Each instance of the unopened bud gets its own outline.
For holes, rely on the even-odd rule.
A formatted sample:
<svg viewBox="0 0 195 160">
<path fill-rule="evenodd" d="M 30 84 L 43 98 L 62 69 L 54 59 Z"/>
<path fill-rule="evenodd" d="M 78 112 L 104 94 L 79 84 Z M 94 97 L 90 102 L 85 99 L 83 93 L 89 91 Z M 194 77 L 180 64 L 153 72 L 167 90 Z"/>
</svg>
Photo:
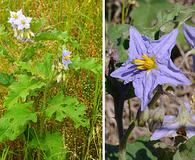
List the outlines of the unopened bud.
<svg viewBox="0 0 195 160">
<path fill-rule="evenodd" d="M 138 114 L 138 125 L 142 127 L 143 126 L 145 126 L 145 124 L 149 118 L 149 110 L 147 106 L 146 109 L 144 111 L 140 111 L 139 109 Z"/>
<path fill-rule="evenodd" d="M 158 121 L 162 122 L 164 118 L 165 112 L 165 110 L 163 106 L 160 106 L 156 108 L 155 109 L 151 118 L 154 120 L 152 121 Z"/>
</svg>

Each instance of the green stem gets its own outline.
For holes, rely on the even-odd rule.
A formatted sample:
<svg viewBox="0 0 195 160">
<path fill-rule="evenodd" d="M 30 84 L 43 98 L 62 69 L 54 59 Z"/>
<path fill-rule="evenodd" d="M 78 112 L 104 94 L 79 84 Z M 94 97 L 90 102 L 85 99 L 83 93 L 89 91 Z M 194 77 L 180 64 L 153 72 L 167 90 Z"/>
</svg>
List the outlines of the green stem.
<svg viewBox="0 0 195 160">
<path fill-rule="evenodd" d="M 157 101 L 160 97 L 163 91 L 162 87 L 163 86 L 159 85 L 157 86 L 157 90 L 151 101 L 149 102 L 148 107 L 150 108 L 154 108 L 154 106 Z"/>
<path fill-rule="evenodd" d="M 125 0 L 122 0 L 122 24 L 126 23 L 125 22 Z"/>
<path fill-rule="evenodd" d="M 47 95 L 48 87 L 47 86 L 49 85 L 46 85 L 44 92 L 44 94 L 43 105 L 41 109 L 40 122 L 40 136 L 43 136 L 45 131 L 45 128 L 44 130 L 45 126 L 45 121 L 44 112 L 47 107 Z"/>
<path fill-rule="evenodd" d="M 94 127 L 97 121 L 97 116 L 99 103 L 98 98 L 99 100 L 99 90 L 101 87 L 99 85 L 99 76 L 96 77 L 95 93 L 93 107 L 92 116 L 93 114 L 92 119 L 90 129 L 89 137 L 87 143 L 87 148 L 85 154 L 84 160 L 87 159 L 87 155 L 89 154 L 89 150 L 93 137 L 93 133 L 95 133 L 94 131 Z"/>
<path fill-rule="evenodd" d="M 126 160 L 126 146 L 128 138 L 130 134 L 134 128 L 135 127 L 135 123 L 136 122 L 132 121 L 129 126 L 126 132 L 122 138 L 122 139 L 119 144 L 119 160 Z"/>
</svg>

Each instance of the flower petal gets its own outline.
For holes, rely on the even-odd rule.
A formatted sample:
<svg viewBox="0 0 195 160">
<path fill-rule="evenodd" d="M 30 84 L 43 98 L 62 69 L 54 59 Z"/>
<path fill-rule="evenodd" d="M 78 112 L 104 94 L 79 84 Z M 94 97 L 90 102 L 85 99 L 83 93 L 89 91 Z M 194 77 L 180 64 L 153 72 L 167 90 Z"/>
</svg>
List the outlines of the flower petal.
<svg viewBox="0 0 195 160">
<path fill-rule="evenodd" d="M 142 54 L 147 53 L 147 49 L 144 43 L 144 41 L 141 34 L 139 33 L 135 27 L 131 26 L 130 29 L 130 35 L 129 50 L 128 48 L 129 54 L 129 59 L 130 61 L 136 58 L 141 58 Z"/>
<path fill-rule="evenodd" d="M 150 139 L 151 140 L 156 140 L 160 139 L 164 137 L 173 137 L 177 136 L 177 130 L 179 127 L 179 123 L 177 122 L 175 123 L 173 123 L 169 125 L 164 125 L 160 128 L 155 131 L 152 135 Z"/>
<path fill-rule="evenodd" d="M 159 84 L 171 84 L 176 86 L 179 85 L 190 85 L 191 83 L 191 81 L 177 68 L 174 64 L 171 59 L 168 62 L 167 60 L 167 64 L 165 64 L 157 62 L 158 66 L 158 72 L 157 70 L 158 75 L 158 79 L 157 80 Z"/>
<path fill-rule="evenodd" d="M 163 121 L 163 125 L 168 124 L 166 123 L 173 122 L 176 118 L 176 116 L 172 115 L 165 115 Z"/>
<path fill-rule="evenodd" d="M 135 75 L 141 72 L 142 71 L 139 71 L 137 70 L 135 65 L 130 63 L 126 63 L 124 64 L 119 68 L 110 74 L 111 77 L 118 78 L 124 81 L 125 85 L 126 84 L 133 80 Z"/>
<path fill-rule="evenodd" d="M 184 23 L 183 26 L 183 32 L 186 39 L 189 44 L 193 47 L 195 47 L 195 27 L 194 27 L 187 25 Z"/>
<path fill-rule="evenodd" d="M 141 78 L 136 78 L 133 82 L 133 83 L 135 94 L 141 101 L 141 111 L 143 111 L 147 106 L 152 97 L 153 91 L 156 87 L 157 85 L 156 81 L 157 77 L 156 77 L 155 73 L 152 72 L 154 71 L 149 71 L 151 72 L 145 72 L 144 76 Z"/>
<path fill-rule="evenodd" d="M 187 111 L 190 113 L 191 113 L 191 107 L 189 102 L 187 101 L 185 101 L 184 103 L 184 107 L 185 106 Z"/>
<path fill-rule="evenodd" d="M 170 58 L 172 48 L 176 45 L 176 38 L 178 34 L 178 29 L 174 29 L 174 30 L 167 34 L 162 36 L 159 40 L 149 40 L 148 38 L 148 41 L 150 41 L 150 47 L 148 48 L 148 52 L 152 52 L 157 58 L 168 59 Z M 144 39 L 147 41 L 147 38 Z"/>
<path fill-rule="evenodd" d="M 190 138 L 193 136 L 195 136 L 195 126 L 193 125 L 189 126 L 187 126 L 186 133 L 187 133 L 187 137 Z"/>
</svg>

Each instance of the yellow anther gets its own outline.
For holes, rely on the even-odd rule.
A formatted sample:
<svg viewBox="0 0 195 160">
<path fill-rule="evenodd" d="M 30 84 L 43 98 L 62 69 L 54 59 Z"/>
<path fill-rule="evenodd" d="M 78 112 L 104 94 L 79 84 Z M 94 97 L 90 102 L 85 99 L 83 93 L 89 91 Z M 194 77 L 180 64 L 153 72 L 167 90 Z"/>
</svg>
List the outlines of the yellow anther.
<svg viewBox="0 0 195 160">
<path fill-rule="evenodd" d="M 155 57 L 149 57 L 145 54 L 143 54 L 142 57 L 144 59 L 135 59 L 131 62 L 134 64 L 135 64 L 138 70 L 145 70 L 149 71 L 155 68 L 157 68 L 156 62 L 155 61 Z"/>
<path fill-rule="evenodd" d="M 24 19 L 23 21 L 22 19 L 21 22 L 24 26 L 25 22 Z"/>
<path fill-rule="evenodd" d="M 71 59 L 71 55 L 66 55 L 65 57 L 64 55 L 64 60 L 70 60 Z"/>
<path fill-rule="evenodd" d="M 13 17 L 15 19 L 19 18 L 18 17 L 17 14 L 14 14 Z"/>
</svg>

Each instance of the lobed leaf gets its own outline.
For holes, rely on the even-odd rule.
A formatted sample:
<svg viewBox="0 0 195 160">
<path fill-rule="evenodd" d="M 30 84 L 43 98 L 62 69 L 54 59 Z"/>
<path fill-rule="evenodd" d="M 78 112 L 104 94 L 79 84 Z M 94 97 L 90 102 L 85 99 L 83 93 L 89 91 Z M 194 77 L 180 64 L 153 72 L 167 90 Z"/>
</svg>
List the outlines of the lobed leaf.
<svg viewBox="0 0 195 160">
<path fill-rule="evenodd" d="M 56 159 L 57 160 L 64 160 L 66 156 L 66 150 L 64 148 L 63 143 L 63 139 L 61 134 L 57 132 L 55 133 L 47 133 L 44 138 L 34 139 L 27 145 L 31 148 L 37 148 L 45 152 L 45 157 L 43 158 L 50 160 Z"/>
<path fill-rule="evenodd" d="M 0 73 L 0 85 L 4 85 L 7 86 L 11 84 L 14 80 L 13 75 L 10 75 L 6 73 Z"/>
<path fill-rule="evenodd" d="M 51 40 L 66 41 L 68 38 L 68 33 L 66 32 L 56 31 L 52 31 L 54 32 L 46 32 L 40 33 L 37 35 L 36 35 L 35 39 L 36 41 L 45 40 Z"/>
<path fill-rule="evenodd" d="M 72 68 L 76 70 L 83 69 L 90 71 L 97 75 L 101 75 L 102 71 L 102 67 L 101 63 L 98 62 L 97 59 L 93 58 L 88 58 L 84 60 L 82 60 L 78 57 L 74 57 L 74 59 L 72 59 L 72 63 L 70 65 Z"/>
<path fill-rule="evenodd" d="M 43 58 L 43 62 L 33 63 L 35 62 L 30 61 L 26 63 L 27 62 L 18 62 L 17 64 L 22 70 L 26 70 L 26 71 L 31 73 L 32 75 L 36 76 L 45 80 L 48 80 L 50 78 L 52 71 L 51 73 L 52 67 L 52 55 L 48 53 L 46 54 L 45 54 Z"/>
<path fill-rule="evenodd" d="M 8 90 L 8 94 L 4 102 L 4 106 L 8 108 L 10 108 L 12 107 L 18 102 L 19 98 L 22 98 L 24 101 L 28 95 L 29 95 L 30 91 L 41 88 L 42 87 L 45 85 L 43 82 L 32 79 L 29 76 L 25 75 L 19 75 L 18 77 L 18 81 L 14 82 L 9 86 Z"/>
<path fill-rule="evenodd" d="M 63 93 L 61 92 L 54 97 L 48 102 L 48 107 L 46 111 L 46 116 L 50 118 L 53 116 L 54 116 L 57 121 L 61 121 L 60 122 L 64 120 L 64 118 L 70 118 L 74 123 L 76 128 L 81 127 L 79 126 L 88 127 L 89 123 L 89 122 L 85 115 L 86 113 L 86 106 L 83 104 L 79 103 L 79 101 L 74 97 L 64 97 Z"/>
<path fill-rule="evenodd" d="M 31 122 L 36 122 L 37 120 L 37 118 L 36 113 L 34 113 L 31 111 L 32 103 L 17 103 L 12 107 L 8 109 L 8 110 L 3 116 L 0 120 L 0 142 L 3 142 L 9 140 L 13 141 L 25 131 L 27 124 L 29 124 Z"/>
</svg>

